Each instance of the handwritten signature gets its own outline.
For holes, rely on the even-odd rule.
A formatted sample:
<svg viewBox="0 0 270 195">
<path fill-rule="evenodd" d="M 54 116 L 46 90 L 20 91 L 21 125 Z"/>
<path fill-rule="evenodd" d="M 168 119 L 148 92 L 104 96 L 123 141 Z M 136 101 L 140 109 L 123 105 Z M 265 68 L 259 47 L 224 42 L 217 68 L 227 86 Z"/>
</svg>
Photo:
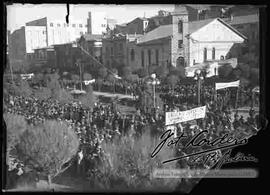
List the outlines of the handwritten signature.
<svg viewBox="0 0 270 195">
<path fill-rule="evenodd" d="M 190 147 L 195 148 L 200 147 L 200 148 L 208 146 L 208 149 L 201 151 L 188 154 L 167 160 L 163 161 L 163 164 L 182 159 L 189 158 L 191 157 L 192 161 L 191 162 L 195 163 L 211 161 L 212 166 L 216 165 L 216 168 L 220 168 L 224 164 L 232 162 L 245 161 L 252 161 L 256 162 L 258 160 L 252 156 L 244 156 L 244 154 L 240 153 L 237 154 L 236 157 L 231 158 L 230 156 L 232 148 L 242 145 L 248 144 L 248 139 L 244 138 L 239 140 L 237 138 L 233 137 L 228 134 L 225 134 L 221 137 L 211 140 L 202 135 L 208 135 L 208 130 L 203 130 L 196 135 L 192 137 L 185 145 L 183 149 Z M 181 133 L 179 137 L 173 138 L 174 132 L 171 130 L 166 130 L 160 137 L 161 141 L 155 148 L 151 154 L 151 158 L 154 158 L 161 150 L 166 143 L 167 147 L 173 146 L 176 147 L 180 142 L 181 139 L 186 139 L 189 137 L 185 133 Z M 223 155 L 221 155 L 221 149 L 230 149 Z"/>
</svg>

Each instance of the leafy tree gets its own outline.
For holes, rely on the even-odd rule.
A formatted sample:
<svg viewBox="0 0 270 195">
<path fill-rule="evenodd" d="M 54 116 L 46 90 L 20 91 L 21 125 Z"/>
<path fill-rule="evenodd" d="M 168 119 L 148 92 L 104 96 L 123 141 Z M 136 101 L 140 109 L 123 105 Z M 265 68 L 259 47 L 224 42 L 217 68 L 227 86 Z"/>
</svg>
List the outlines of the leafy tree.
<svg viewBox="0 0 270 195">
<path fill-rule="evenodd" d="M 167 67 L 165 66 L 158 66 L 156 70 L 156 72 L 157 76 L 161 78 L 162 79 L 166 78 L 167 74 L 168 76 L 169 71 Z"/>
<path fill-rule="evenodd" d="M 142 68 L 136 71 L 136 72 L 140 78 L 143 78 L 147 76 L 147 70 L 144 68 Z"/>
<path fill-rule="evenodd" d="M 83 75 L 83 79 L 86 80 L 91 80 L 92 79 L 92 75 L 88 73 L 84 73 Z"/>
<path fill-rule="evenodd" d="M 49 88 L 45 87 L 42 87 L 37 90 L 35 90 L 34 95 L 37 99 L 44 100 L 46 100 L 52 97 L 52 92 Z"/>
<path fill-rule="evenodd" d="M 130 77 L 131 73 L 131 68 L 132 67 L 126 66 L 122 68 L 122 76 L 126 79 L 128 79 Z"/>
<path fill-rule="evenodd" d="M 149 66 L 149 70 L 148 68 L 149 74 L 151 74 L 155 73 L 157 66 L 153 65 Z"/>
<path fill-rule="evenodd" d="M 144 130 L 145 133 L 137 139 L 133 137 L 131 132 L 128 134 L 132 136 L 123 136 L 118 139 L 114 139 L 112 143 L 107 143 L 103 142 L 102 147 L 104 154 L 99 165 L 97 167 L 98 174 L 89 173 L 89 179 L 92 179 L 99 183 L 103 189 L 112 189 L 116 185 L 119 190 L 123 190 L 127 189 L 132 190 L 137 190 L 139 189 L 143 191 L 147 190 L 152 191 L 167 190 L 172 192 L 179 183 L 180 182 L 174 179 L 156 178 L 152 176 L 154 168 L 166 168 L 170 169 L 176 168 L 176 161 L 168 164 L 162 164 L 161 161 L 163 160 L 172 158 L 174 151 L 169 148 L 164 148 L 153 158 L 150 156 L 158 142 L 158 138 L 151 136 L 150 131 L 147 126 Z"/>
<path fill-rule="evenodd" d="M 251 82 L 254 86 L 259 85 L 259 69 L 257 68 L 252 68 L 250 72 L 250 80 Z"/>
<path fill-rule="evenodd" d="M 250 69 L 249 65 L 241 63 L 238 65 L 238 66 L 242 73 L 241 76 L 246 77 L 244 78 L 249 78 L 250 74 Z"/>
<path fill-rule="evenodd" d="M 104 67 L 102 67 L 98 70 L 98 74 L 99 78 L 104 79 L 106 78 L 107 74 L 107 69 Z"/>
<path fill-rule="evenodd" d="M 229 75 L 233 70 L 232 66 L 230 65 L 224 65 L 218 68 L 218 73 L 221 78 L 227 78 Z"/>
<path fill-rule="evenodd" d="M 15 95 L 17 95 L 27 97 L 31 96 L 33 92 L 31 88 L 26 80 L 20 80 L 19 86 L 15 85 L 14 84 Z"/>
<path fill-rule="evenodd" d="M 69 92 L 64 89 L 60 89 L 57 93 L 57 100 L 61 103 L 65 103 L 63 104 L 68 103 L 72 101 L 73 101 L 73 97 L 72 96 Z"/>
<path fill-rule="evenodd" d="M 42 125 L 36 126 L 32 126 L 28 127 L 26 131 L 24 131 L 20 137 L 20 140 L 16 147 L 17 151 L 18 158 L 23 161 L 25 165 L 31 167 L 35 170 L 42 170 L 42 172 L 48 175 L 49 185 L 52 178 L 53 178 L 68 168 L 69 166 L 63 169 L 63 165 L 69 162 L 74 156 L 78 150 L 79 144 L 79 140 L 73 129 L 70 128 L 67 124 L 54 121 L 45 121 Z"/>
<path fill-rule="evenodd" d="M 96 99 L 93 93 L 93 91 L 88 91 L 87 93 L 79 98 L 79 100 L 82 104 L 82 105 L 86 107 L 93 108 L 94 104 L 96 101 Z"/>
<path fill-rule="evenodd" d="M 179 80 L 177 76 L 173 74 L 168 77 L 167 78 L 167 83 L 171 86 L 173 91 L 174 91 L 174 88 L 178 81 Z"/>
<path fill-rule="evenodd" d="M 6 161 L 7 163 L 10 167 L 11 159 L 12 158 L 16 158 L 16 146 L 19 142 L 20 140 L 20 136 L 27 128 L 27 124 L 23 116 L 16 115 L 8 113 L 6 113 L 2 116 L 4 116 L 5 126 L 6 124 L 7 140 L 7 147 L 6 152 L 7 150 Z"/>
<path fill-rule="evenodd" d="M 58 80 L 59 79 L 59 75 L 55 73 L 56 74 L 53 74 L 49 75 L 49 80 L 47 86 L 51 91 L 51 94 L 52 98 L 57 99 L 59 90 L 61 89 L 61 87 Z"/>
</svg>

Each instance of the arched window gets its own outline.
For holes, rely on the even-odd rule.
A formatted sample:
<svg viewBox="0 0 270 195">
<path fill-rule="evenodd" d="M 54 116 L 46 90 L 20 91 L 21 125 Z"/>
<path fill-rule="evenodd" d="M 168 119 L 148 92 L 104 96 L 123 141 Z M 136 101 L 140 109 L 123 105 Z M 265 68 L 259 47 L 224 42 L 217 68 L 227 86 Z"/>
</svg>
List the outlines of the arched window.
<svg viewBox="0 0 270 195">
<path fill-rule="evenodd" d="M 178 33 L 182 33 L 183 31 L 183 24 L 182 20 L 179 20 L 178 23 Z"/>
<path fill-rule="evenodd" d="M 130 55 L 131 61 L 134 61 L 135 57 L 135 54 L 134 49 L 131 49 Z"/>
<path fill-rule="evenodd" d="M 223 55 L 221 55 L 220 60 L 224 60 L 225 59 Z"/>
<path fill-rule="evenodd" d="M 178 57 L 177 60 L 177 67 L 182 66 L 184 67 L 185 63 L 184 65 L 185 62 L 183 57 Z"/>
<path fill-rule="evenodd" d="M 212 60 L 215 60 L 215 47 L 213 47 L 212 50 Z"/>
<path fill-rule="evenodd" d="M 207 59 L 207 48 L 204 48 L 203 57 L 204 61 L 208 60 Z"/>
</svg>

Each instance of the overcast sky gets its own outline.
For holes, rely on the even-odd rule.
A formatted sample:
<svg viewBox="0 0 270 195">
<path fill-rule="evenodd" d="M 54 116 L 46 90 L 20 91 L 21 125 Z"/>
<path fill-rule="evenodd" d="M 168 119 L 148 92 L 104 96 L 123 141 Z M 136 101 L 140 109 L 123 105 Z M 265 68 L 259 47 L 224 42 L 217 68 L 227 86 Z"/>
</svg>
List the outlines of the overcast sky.
<svg viewBox="0 0 270 195">
<path fill-rule="evenodd" d="M 105 5 L 83 4 L 77 5 L 70 5 L 70 16 L 74 16 L 74 19 L 85 21 L 85 24 L 88 16 L 88 11 L 97 11 L 106 12 L 107 17 L 116 19 L 119 24 L 123 23 L 128 22 L 137 17 L 144 17 L 144 13 L 146 17 L 157 15 L 159 10 L 173 11 L 175 5 L 171 4 L 167 4 L 157 5 L 159 4 L 151 5 L 119 5 L 109 4 Z M 67 12 L 66 5 L 64 4 L 42 4 L 38 5 L 30 4 L 15 4 L 7 6 L 7 29 L 13 31 L 25 25 L 26 21 L 27 22 L 45 17 L 49 17 L 58 20 L 65 20 Z"/>
</svg>

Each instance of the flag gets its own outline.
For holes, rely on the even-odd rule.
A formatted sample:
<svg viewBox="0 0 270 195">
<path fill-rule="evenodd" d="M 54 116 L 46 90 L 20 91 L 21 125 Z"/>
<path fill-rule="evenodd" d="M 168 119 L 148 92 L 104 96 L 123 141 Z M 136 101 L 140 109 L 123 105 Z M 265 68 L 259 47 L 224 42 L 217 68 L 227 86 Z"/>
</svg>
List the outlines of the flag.
<svg viewBox="0 0 270 195">
<path fill-rule="evenodd" d="M 230 87 L 239 87 L 240 81 L 240 80 L 237 81 L 225 83 L 216 83 L 215 86 L 216 90 L 217 90 Z"/>
</svg>

